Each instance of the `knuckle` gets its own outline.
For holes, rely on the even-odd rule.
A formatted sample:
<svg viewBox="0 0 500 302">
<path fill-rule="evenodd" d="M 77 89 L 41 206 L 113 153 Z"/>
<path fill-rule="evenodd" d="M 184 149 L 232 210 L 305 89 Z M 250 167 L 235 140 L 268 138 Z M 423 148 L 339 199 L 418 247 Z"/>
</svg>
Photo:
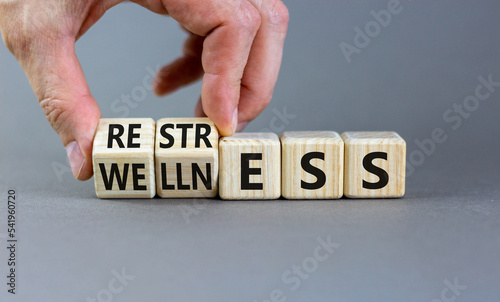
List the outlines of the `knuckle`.
<svg viewBox="0 0 500 302">
<path fill-rule="evenodd" d="M 67 20 L 71 19 L 63 14 L 57 7 L 53 7 L 48 4 L 42 9 L 27 4 L 14 8 L 3 8 L 4 12 L 8 17 L 0 21 L 3 40 L 9 51 L 18 59 L 24 59 L 36 52 L 44 52 L 48 49 L 53 48 L 60 39 L 73 35 L 70 24 Z"/>
<path fill-rule="evenodd" d="M 32 39 L 24 34 L 22 29 L 24 25 L 15 18 L 11 22 L 3 26 L 2 27 L 2 35 L 3 41 L 9 51 L 17 58 L 22 57 L 22 53 L 23 54 L 27 53 L 30 47 Z"/>
<path fill-rule="evenodd" d="M 33 43 L 31 38 L 22 35 L 17 31 L 13 31 L 15 32 L 10 32 L 5 35 L 4 42 L 8 49 L 16 58 L 21 59 L 28 57 L 28 56 L 31 51 Z"/>
<path fill-rule="evenodd" d="M 67 118 L 67 110 L 65 102 L 59 99 L 49 97 L 44 99 L 40 101 L 40 105 L 48 121 L 53 128 L 57 133 L 61 133 L 62 130 L 64 130 L 63 127 Z"/>
<path fill-rule="evenodd" d="M 37 35 L 32 31 L 27 31 L 26 28 L 21 25 L 16 26 L 10 26 L 2 32 L 3 40 L 8 50 L 18 59 L 26 59 L 33 52 L 35 44 L 37 44 Z"/>
<path fill-rule="evenodd" d="M 254 35 L 258 30 L 260 26 L 261 22 L 261 15 L 253 6 L 249 5 L 244 7 L 240 7 L 240 9 L 237 15 L 237 19 L 236 21 L 240 28 L 244 29 Z"/>
<path fill-rule="evenodd" d="M 286 31 L 289 21 L 289 13 L 288 9 L 285 4 L 281 1 L 280 2 L 279 0 L 274 2 L 274 3 L 269 10 L 268 8 L 265 13 L 267 17 L 268 21 L 269 24 L 274 27 L 278 30 L 282 31 Z"/>
<path fill-rule="evenodd" d="M 9 51 L 13 54 L 14 54 L 14 48 L 15 50 L 14 44 L 14 40 L 11 33 L 10 32 L 2 31 L 2 38 L 4 43 Z"/>
</svg>

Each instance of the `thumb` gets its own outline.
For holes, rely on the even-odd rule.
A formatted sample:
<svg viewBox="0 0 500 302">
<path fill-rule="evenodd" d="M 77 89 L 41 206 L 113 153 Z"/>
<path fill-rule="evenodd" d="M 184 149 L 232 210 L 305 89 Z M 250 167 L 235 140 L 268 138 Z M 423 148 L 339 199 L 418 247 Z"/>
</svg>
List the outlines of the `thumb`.
<svg viewBox="0 0 500 302">
<path fill-rule="evenodd" d="M 49 55 L 45 54 L 40 56 L 36 55 L 30 59 L 26 71 L 32 87 L 50 124 L 59 135 L 66 149 L 72 172 L 75 178 L 82 180 L 86 180 L 92 177 L 92 155 L 93 139 L 101 114 L 98 106 L 90 91 L 81 67 L 74 50 L 74 40 L 58 45 L 54 54 Z"/>
</svg>

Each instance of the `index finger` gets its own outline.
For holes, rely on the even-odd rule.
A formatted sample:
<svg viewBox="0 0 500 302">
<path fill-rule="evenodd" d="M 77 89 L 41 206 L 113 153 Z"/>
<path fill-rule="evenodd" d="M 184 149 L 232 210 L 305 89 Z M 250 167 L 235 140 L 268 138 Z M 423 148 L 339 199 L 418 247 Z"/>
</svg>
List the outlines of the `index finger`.
<svg viewBox="0 0 500 302">
<path fill-rule="evenodd" d="M 253 43 L 249 58 L 242 80 L 242 89 L 240 94 L 239 109 L 239 122 L 243 126 L 258 116 L 266 107 L 270 103 L 278 77 L 281 64 L 284 43 L 288 25 L 289 15 L 286 7 L 281 0 L 247 0 L 257 8 L 261 15 L 261 25 Z"/>
<path fill-rule="evenodd" d="M 203 78 L 202 91 L 201 95 L 203 110 L 215 123 L 223 136 L 232 135 L 237 125 L 238 109 L 238 103 L 240 98 L 241 82 L 254 39 L 260 26 L 260 15 L 256 8 L 246 0 L 238 1 L 213 0 L 209 2 L 204 2 L 202 6 L 198 1 L 172 1 L 171 5 L 166 0 L 166 8 L 172 18 L 176 19 L 188 30 L 199 35 L 207 35 L 203 46 L 202 63 L 205 74 Z"/>
</svg>

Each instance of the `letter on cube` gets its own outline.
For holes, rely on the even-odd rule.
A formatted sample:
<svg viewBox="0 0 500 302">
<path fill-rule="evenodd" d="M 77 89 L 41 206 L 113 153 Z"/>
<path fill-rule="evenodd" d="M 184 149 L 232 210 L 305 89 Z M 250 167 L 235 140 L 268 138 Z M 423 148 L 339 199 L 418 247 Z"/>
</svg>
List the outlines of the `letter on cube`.
<svg viewBox="0 0 500 302">
<path fill-rule="evenodd" d="M 207 118 L 167 118 L 158 120 L 155 146 L 157 193 L 162 198 L 178 198 L 213 197 L 217 195 L 218 184 L 219 162 L 218 146 L 219 136 L 218 131 L 213 122 Z"/>
<path fill-rule="evenodd" d="M 136 119 L 100 119 L 94 139 L 93 156 L 94 181 L 96 193 L 99 198 L 151 198 L 157 195 L 163 198 L 212 198 L 218 195 L 223 199 L 276 199 L 282 196 L 288 199 L 337 199 L 344 195 L 351 198 L 400 198 L 405 194 L 406 143 L 396 132 L 345 132 L 340 136 L 335 131 L 299 131 L 282 133 L 281 139 L 274 133 L 237 133 L 230 137 L 220 137 L 215 125 L 209 118 L 165 118 L 155 122 L 150 118 Z"/>
<path fill-rule="evenodd" d="M 154 157 L 155 123 L 152 119 L 145 119 L 101 119 L 98 125 L 93 146 L 93 164 L 95 188 L 97 196 L 101 198 L 153 198 L 156 192 L 155 179 Z"/>
<path fill-rule="evenodd" d="M 220 163 L 219 196 L 223 199 L 276 199 L 280 197 L 281 191 L 281 167 L 280 163 L 281 155 L 280 141 L 277 135 L 273 133 L 237 133 L 230 137 L 223 137 L 220 141 L 219 149 Z"/>
<path fill-rule="evenodd" d="M 396 132 L 344 132 L 342 136 L 345 146 L 345 161 L 344 193 L 347 197 L 354 198 L 384 198 L 401 197 L 405 194 L 406 143 Z"/>
<path fill-rule="evenodd" d="M 344 143 L 338 133 L 331 131 L 303 131 L 301 132 L 286 132 L 281 135 L 282 153 L 282 196 L 288 199 L 334 199 L 341 198 L 343 194 L 344 160 Z"/>
</svg>

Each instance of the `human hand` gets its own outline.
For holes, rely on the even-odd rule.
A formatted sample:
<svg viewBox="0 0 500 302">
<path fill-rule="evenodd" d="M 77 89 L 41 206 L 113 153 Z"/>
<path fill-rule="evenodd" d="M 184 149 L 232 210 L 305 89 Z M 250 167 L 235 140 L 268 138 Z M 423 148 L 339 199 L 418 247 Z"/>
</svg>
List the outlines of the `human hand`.
<svg viewBox="0 0 500 302">
<path fill-rule="evenodd" d="M 222 135 L 230 135 L 236 130 L 241 130 L 263 110 L 270 102 L 278 75 L 281 62 L 283 46 L 288 23 L 288 12 L 281 0 L 134 0 L 139 4 L 157 13 L 168 15 L 179 22 L 190 34 L 184 45 L 183 56 L 160 70 L 156 76 L 153 84 L 156 94 L 163 95 L 203 77 L 201 97 L 195 109 L 195 115 L 209 117 L 214 121 Z M 0 0 L 0 30 L 5 44 L 20 63 L 49 122 L 59 135 L 67 151 L 73 175 L 80 180 L 88 180 L 92 175 L 92 151 L 93 137 L 101 114 L 98 106 L 90 91 L 75 52 L 75 42 L 112 7 L 124 0 Z"/>
</svg>

